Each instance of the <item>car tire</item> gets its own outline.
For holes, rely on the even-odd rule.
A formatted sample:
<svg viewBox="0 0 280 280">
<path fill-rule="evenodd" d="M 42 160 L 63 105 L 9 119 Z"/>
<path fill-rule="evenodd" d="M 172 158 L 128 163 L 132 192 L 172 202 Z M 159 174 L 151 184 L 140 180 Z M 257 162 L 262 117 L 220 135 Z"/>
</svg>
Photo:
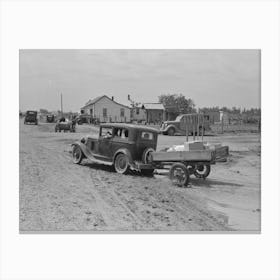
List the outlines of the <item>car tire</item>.
<svg viewBox="0 0 280 280">
<path fill-rule="evenodd" d="M 174 136 L 175 133 L 175 129 L 173 128 L 169 128 L 168 131 L 168 135 L 170 136 Z"/>
<path fill-rule="evenodd" d="M 151 153 L 155 152 L 156 151 L 152 148 L 146 148 L 143 153 L 142 156 L 142 162 L 146 164 L 148 164 L 152 163 L 152 157 Z"/>
<path fill-rule="evenodd" d="M 129 168 L 129 160 L 127 156 L 123 153 L 119 153 L 116 157 L 114 161 L 114 167 L 117 173 L 122 174 L 126 174 L 128 172 Z"/>
<path fill-rule="evenodd" d="M 211 169 L 210 165 L 198 165 L 195 167 L 194 174 L 196 178 L 202 178 L 204 179 L 209 176 L 209 175 L 211 171 Z"/>
<path fill-rule="evenodd" d="M 184 164 L 180 163 L 174 163 L 171 167 L 169 173 L 169 177 L 173 184 L 177 185 L 178 186 L 187 186 L 189 182 L 189 178 L 190 178 L 188 169 L 187 168 Z"/>
<path fill-rule="evenodd" d="M 80 147 L 78 145 L 74 145 L 72 149 L 72 159 L 75 164 L 80 164 L 84 156 L 82 151 Z"/>
</svg>

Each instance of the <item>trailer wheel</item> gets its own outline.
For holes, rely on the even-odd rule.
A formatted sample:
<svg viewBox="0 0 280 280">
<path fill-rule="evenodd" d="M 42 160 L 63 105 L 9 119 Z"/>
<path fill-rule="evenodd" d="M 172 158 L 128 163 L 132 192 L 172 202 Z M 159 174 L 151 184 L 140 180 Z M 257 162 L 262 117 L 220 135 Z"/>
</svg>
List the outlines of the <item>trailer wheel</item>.
<svg viewBox="0 0 280 280">
<path fill-rule="evenodd" d="M 184 164 L 180 163 L 176 163 L 171 166 L 169 173 L 170 181 L 171 179 L 172 183 L 178 186 L 187 186 L 189 182 L 189 174 L 188 170 Z"/>
<path fill-rule="evenodd" d="M 195 177 L 199 178 L 203 178 L 204 179 L 209 176 L 211 169 L 210 165 L 197 165 L 195 168 L 194 173 Z"/>
</svg>

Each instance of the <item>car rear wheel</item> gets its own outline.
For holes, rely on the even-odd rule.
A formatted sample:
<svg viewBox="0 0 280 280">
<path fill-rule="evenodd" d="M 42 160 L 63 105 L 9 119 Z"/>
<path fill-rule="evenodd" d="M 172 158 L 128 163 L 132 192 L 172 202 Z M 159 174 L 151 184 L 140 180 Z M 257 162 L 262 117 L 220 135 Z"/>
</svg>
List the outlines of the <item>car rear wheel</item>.
<svg viewBox="0 0 280 280">
<path fill-rule="evenodd" d="M 151 164 L 152 162 L 152 153 L 156 151 L 152 148 L 148 148 L 146 149 L 145 149 L 143 153 L 142 158 L 143 163 L 147 164 Z"/>
<path fill-rule="evenodd" d="M 181 163 L 176 163 L 172 165 L 169 172 L 169 176 L 172 183 L 178 186 L 187 186 L 189 182 L 189 173 L 185 165 Z"/>
<path fill-rule="evenodd" d="M 174 136 L 175 132 L 175 129 L 174 128 L 170 128 L 169 130 L 168 128 L 168 135 L 170 136 Z"/>
<path fill-rule="evenodd" d="M 83 153 L 81 149 L 78 145 L 74 145 L 72 149 L 72 159 L 75 164 L 80 164 L 83 158 Z"/>
<path fill-rule="evenodd" d="M 128 172 L 129 168 L 129 162 L 128 158 L 125 154 L 121 153 L 117 155 L 114 162 L 114 165 L 116 172 L 120 174 L 124 174 Z"/>
</svg>

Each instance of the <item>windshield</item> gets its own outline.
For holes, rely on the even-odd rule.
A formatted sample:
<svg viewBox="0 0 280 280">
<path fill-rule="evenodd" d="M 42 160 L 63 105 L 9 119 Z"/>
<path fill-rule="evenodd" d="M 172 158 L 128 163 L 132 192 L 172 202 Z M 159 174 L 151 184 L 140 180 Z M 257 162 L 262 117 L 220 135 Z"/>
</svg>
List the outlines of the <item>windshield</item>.
<svg viewBox="0 0 280 280">
<path fill-rule="evenodd" d="M 35 115 L 37 113 L 33 111 L 27 111 L 27 114 L 30 115 Z"/>
<path fill-rule="evenodd" d="M 175 121 L 179 121 L 177 122 L 181 121 L 182 116 L 177 116 L 175 120 Z"/>
</svg>

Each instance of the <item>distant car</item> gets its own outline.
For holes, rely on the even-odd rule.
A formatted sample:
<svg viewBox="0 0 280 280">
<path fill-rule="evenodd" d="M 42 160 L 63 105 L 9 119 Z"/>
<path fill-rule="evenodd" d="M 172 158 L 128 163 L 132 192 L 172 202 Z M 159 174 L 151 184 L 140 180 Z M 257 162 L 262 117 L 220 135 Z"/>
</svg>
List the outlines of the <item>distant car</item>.
<svg viewBox="0 0 280 280">
<path fill-rule="evenodd" d="M 53 123 L 55 120 L 55 116 L 52 114 L 46 116 L 46 121 L 49 123 Z"/>
<path fill-rule="evenodd" d="M 76 120 L 77 124 L 81 125 L 85 123 L 92 124 L 99 124 L 99 123 L 98 119 L 90 115 L 82 114 L 84 115 L 81 115 L 77 116 L 75 120 Z"/>
<path fill-rule="evenodd" d="M 57 122 L 55 126 L 55 132 L 59 132 L 63 131 L 66 132 L 64 131 L 75 132 L 76 130 L 75 125 L 75 121 L 71 121 L 64 119 L 66 118 L 62 118 L 58 121 Z"/>
<path fill-rule="evenodd" d="M 37 112 L 38 111 L 30 111 L 30 110 L 26 112 L 24 120 L 24 124 L 32 123 L 36 125 L 38 125 Z"/>
<path fill-rule="evenodd" d="M 186 135 L 187 122 L 187 118 L 192 116 L 196 116 L 198 114 L 182 114 L 184 115 L 180 115 L 173 121 L 167 121 L 163 122 L 161 126 L 160 131 L 162 134 L 172 136 L 176 134 Z M 199 128 L 199 134 L 205 133 L 205 131 L 209 131 L 210 129 L 210 120 L 209 115 L 204 115 L 204 121 L 203 126 L 202 128 L 202 123 L 200 123 Z M 192 134 L 193 128 L 191 124 L 188 128 L 189 134 Z M 197 127 L 195 127 L 195 131 L 197 131 Z M 194 125 L 197 126 L 197 125 L 198 124 Z"/>
<path fill-rule="evenodd" d="M 155 151 L 157 146 L 158 130 L 150 127 L 145 126 L 121 123 L 107 123 L 100 125 L 99 134 L 82 138 L 81 140 L 72 144 L 72 151 L 73 163 L 80 164 L 83 159 L 86 158 L 95 163 L 114 166 L 117 173 L 124 174 L 131 170 L 139 171 L 147 175 L 151 175 L 155 169 L 151 163 L 151 153 Z"/>
</svg>

